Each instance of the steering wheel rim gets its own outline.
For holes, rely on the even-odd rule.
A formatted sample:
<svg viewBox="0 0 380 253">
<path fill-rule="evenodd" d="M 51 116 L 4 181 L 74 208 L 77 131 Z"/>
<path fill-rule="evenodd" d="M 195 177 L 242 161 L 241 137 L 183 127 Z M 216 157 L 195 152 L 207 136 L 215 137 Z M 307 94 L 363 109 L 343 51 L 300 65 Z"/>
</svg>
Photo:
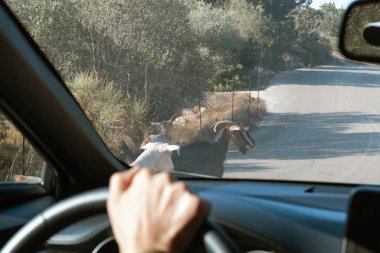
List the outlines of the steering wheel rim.
<svg viewBox="0 0 380 253">
<path fill-rule="evenodd" d="M 5 245 L 2 249 L 0 253 L 13 253 L 34 252 L 53 235 L 69 225 L 88 217 L 96 214 L 106 213 L 106 203 L 108 195 L 108 188 L 100 188 L 95 190 L 89 191 L 69 198 L 59 202 L 40 213 L 21 228 Z M 240 252 L 238 248 L 222 229 L 215 223 L 208 219 L 203 230 L 202 238 L 207 252 L 212 253 L 236 253 Z"/>
</svg>

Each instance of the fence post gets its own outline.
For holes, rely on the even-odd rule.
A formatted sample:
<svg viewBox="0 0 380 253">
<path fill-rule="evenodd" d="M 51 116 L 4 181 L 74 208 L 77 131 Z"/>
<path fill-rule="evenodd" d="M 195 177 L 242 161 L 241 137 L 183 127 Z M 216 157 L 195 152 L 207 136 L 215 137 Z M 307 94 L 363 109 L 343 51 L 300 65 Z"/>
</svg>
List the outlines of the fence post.
<svg viewBox="0 0 380 253">
<path fill-rule="evenodd" d="M 231 116 L 231 120 L 234 121 L 234 97 L 235 93 L 234 90 L 234 86 L 232 86 L 232 101 Z"/>
<path fill-rule="evenodd" d="M 261 65 L 259 65 L 258 72 L 258 84 L 257 82 L 258 88 L 257 98 L 256 105 L 256 118 L 258 115 L 259 104 L 260 96 L 260 89 L 261 73 Z"/>
<path fill-rule="evenodd" d="M 250 126 L 250 116 L 251 100 L 251 89 L 252 79 L 250 74 L 249 80 L 248 95 L 249 96 L 248 99 L 248 105 L 249 103 L 248 107 L 247 120 L 247 126 Z"/>
<path fill-rule="evenodd" d="M 196 81 L 198 89 L 198 99 L 199 115 L 200 132 L 201 139 L 203 142 L 203 133 L 202 120 L 201 103 L 201 94 L 200 89 L 198 69 L 196 72 Z"/>
</svg>

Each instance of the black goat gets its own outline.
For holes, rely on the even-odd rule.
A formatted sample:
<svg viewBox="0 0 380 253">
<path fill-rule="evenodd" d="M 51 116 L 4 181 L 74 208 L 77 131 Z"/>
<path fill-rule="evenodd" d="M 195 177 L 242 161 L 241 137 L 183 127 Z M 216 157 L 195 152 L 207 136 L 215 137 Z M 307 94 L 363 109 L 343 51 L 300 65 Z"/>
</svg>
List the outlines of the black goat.
<svg viewBox="0 0 380 253">
<path fill-rule="evenodd" d="M 174 165 L 174 171 L 185 172 L 202 174 L 214 176 L 221 178 L 224 172 L 224 163 L 230 140 L 232 139 L 239 148 L 240 152 L 244 155 L 248 149 L 253 149 L 255 146 L 255 142 L 248 132 L 239 124 L 229 121 L 222 121 L 214 124 L 214 132 L 219 124 L 227 124 L 227 126 L 218 131 L 217 135 L 213 142 L 208 142 L 204 141 L 191 143 L 180 147 L 179 156 L 175 151 L 172 155 L 172 161 Z"/>
</svg>

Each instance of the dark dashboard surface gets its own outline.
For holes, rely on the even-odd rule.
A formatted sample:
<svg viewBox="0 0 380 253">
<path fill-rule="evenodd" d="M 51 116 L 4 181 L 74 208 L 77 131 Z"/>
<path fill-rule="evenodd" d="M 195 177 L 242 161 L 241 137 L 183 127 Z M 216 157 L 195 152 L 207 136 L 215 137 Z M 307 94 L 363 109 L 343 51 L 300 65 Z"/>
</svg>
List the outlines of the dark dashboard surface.
<svg viewBox="0 0 380 253">
<path fill-rule="evenodd" d="M 317 253 L 341 252 L 342 242 L 345 232 L 347 212 L 350 195 L 354 187 L 311 184 L 300 184 L 276 182 L 230 181 L 188 180 L 187 184 L 192 191 L 197 193 L 212 204 L 212 211 L 211 218 L 224 227 L 231 237 L 239 246 L 244 253 L 258 249 L 276 252 L 300 252 Z M 80 243 L 82 247 L 91 241 L 91 247 L 99 246 L 100 238 L 104 239 L 111 234 L 105 216 L 92 218 L 70 227 L 50 239 L 48 243 L 51 247 L 61 249 L 73 246 Z"/>
<path fill-rule="evenodd" d="M 258 240 L 269 243 L 279 252 L 283 247 L 291 252 L 340 252 L 345 229 L 346 214 L 351 187 L 341 186 L 337 187 L 325 185 L 278 183 L 258 182 L 231 182 L 215 187 L 205 187 L 200 183 L 191 184 L 193 189 L 203 197 L 211 202 L 213 207 L 213 217 L 220 223 L 245 233 Z"/>
</svg>

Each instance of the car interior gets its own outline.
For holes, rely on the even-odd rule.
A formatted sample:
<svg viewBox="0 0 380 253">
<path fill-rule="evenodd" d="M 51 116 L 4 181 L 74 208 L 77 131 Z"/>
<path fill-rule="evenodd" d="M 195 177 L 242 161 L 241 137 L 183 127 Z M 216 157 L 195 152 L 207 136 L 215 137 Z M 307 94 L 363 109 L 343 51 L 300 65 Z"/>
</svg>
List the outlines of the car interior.
<svg viewBox="0 0 380 253">
<path fill-rule="evenodd" d="M 0 242 L 1 252 L 118 252 L 112 233 L 105 208 L 109 179 L 113 172 L 129 169 L 128 165 L 116 158 L 106 146 L 56 70 L 5 4 L 0 1 L 0 107 L 2 111 L 34 146 L 45 160 L 41 184 L 0 183 Z M 380 190 L 376 185 L 254 179 L 217 179 L 197 177 L 182 177 L 173 172 L 173 176 L 184 181 L 190 189 L 212 205 L 212 213 L 188 252 L 272 252 L 343 253 L 380 252 L 379 232 Z M 356 53 L 346 55 L 356 60 L 364 58 Z M 365 60 L 374 62 L 378 59 L 366 55 Z M 347 12 L 361 4 L 353 4 Z M 346 50 L 342 39 L 340 47 Z M 341 37 L 347 37 L 343 30 Z"/>
</svg>

